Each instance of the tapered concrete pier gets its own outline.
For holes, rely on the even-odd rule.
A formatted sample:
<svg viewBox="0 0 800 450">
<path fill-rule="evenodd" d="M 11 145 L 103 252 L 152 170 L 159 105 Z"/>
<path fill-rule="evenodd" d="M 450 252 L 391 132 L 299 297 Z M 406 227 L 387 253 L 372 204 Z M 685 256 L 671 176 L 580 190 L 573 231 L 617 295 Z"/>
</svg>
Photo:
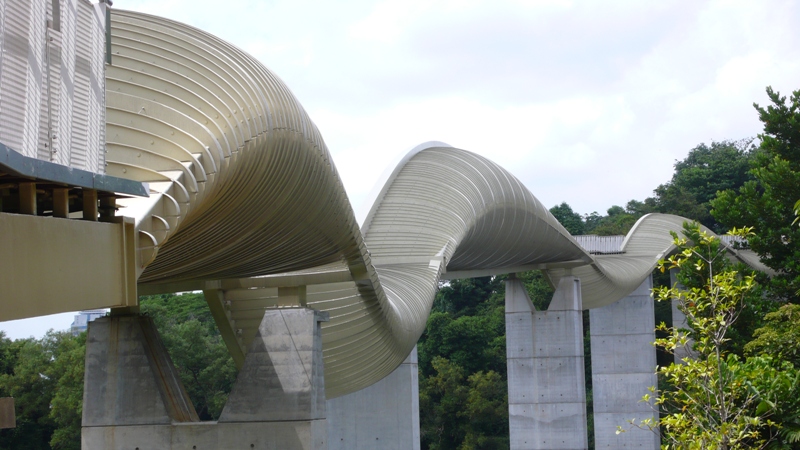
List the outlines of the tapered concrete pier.
<svg viewBox="0 0 800 450">
<path fill-rule="evenodd" d="M 240 448 L 279 450 L 327 450 L 327 430 L 320 322 L 327 320 L 328 314 L 305 308 L 283 308 L 266 311 L 256 336 L 250 347 L 243 366 L 218 422 L 200 422 L 150 318 L 135 315 L 101 318 L 89 325 L 83 410 L 82 445 L 83 450 L 106 449 L 207 449 Z"/>
<path fill-rule="evenodd" d="M 515 278 L 506 281 L 506 320 L 510 445 L 512 450 L 545 449 L 579 450 L 588 448 L 583 342 L 583 326 L 580 281 L 573 276 L 566 276 L 561 279 L 547 311 L 536 311 L 521 281 Z"/>
<path fill-rule="evenodd" d="M 657 385 L 656 369 L 656 349 L 653 345 L 655 338 L 654 308 L 651 294 L 653 277 L 648 277 L 639 288 L 626 297 L 610 305 L 590 310 L 590 326 L 595 449 L 616 449 L 629 448 L 654 450 L 660 448 L 659 436 L 653 432 L 632 427 L 627 421 L 635 418 L 637 422 L 654 416 L 653 404 L 640 402 L 642 396 L 648 393 L 648 388 Z M 617 434 L 618 425 L 630 431 Z"/>
</svg>

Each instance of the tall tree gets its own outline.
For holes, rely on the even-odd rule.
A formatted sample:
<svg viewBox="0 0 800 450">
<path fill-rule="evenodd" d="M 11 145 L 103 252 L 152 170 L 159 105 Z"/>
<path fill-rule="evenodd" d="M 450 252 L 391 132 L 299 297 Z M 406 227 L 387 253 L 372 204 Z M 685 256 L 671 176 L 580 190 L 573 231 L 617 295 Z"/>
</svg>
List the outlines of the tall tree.
<svg viewBox="0 0 800 450">
<path fill-rule="evenodd" d="M 718 233 L 725 231 L 710 213 L 711 207 L 710 202 L 716 197 L 717 192 L 742 187 L 746 181 L 751 180 L 752 176 L 749 172 L 751 159 L 755 153 L 751 138 L 737 141 L 712 142 L 710 146 L 702 143 L 692 149 L 684 160 L 678 161 L 674 164 L 675 171 L 670 181 L 657 187 L 654 191 L 655 197 L 644 201 L 653 205 L 655 210 L 659 212 L 679 215 L 699 222 Z"/>
<path fill-rule="evenodd" d="M 585 233 L 584 228 L 585 228 L 583 219 L 580 214 L 574 212 L 570 206 L 565 201 L 560 204 L 552 207 L 549 211 L 567 230 L 571 235 L 580 235 Z"/>
<path fill-rule="evenodd" d="M 679 269 L 678 279 L 690 289 L 654 288 L 654 295 L 658 301 L 678 300 L 680 309 L 686 316 L 690 326 L 689 331 L 668 328 L 662 323 L 659 328 L 668 332 L 668 337 L 656 339 L 656 344 L 670 351 L 688 345 L 693 338 L 693 353 L 681 362 L 658 368 L 656 372 L 673 387 L 660 391 L 653 399 L 656 405 L 666 409 L 659 418 L 642 420 L 641 426 L 661 432 L 668 448 L 711 449 L 725 450 L 732 449 L 763 448 L 771 437 L 765 431 L 774 425 L 770 417 L 780 396 L 796 391 L 797 383 L 792 381 L 800 376 L 790 364 L 777 364 L 769 357 L 753 357 L 743 361 L 736 355 L 726 351 L 727 332 L 738 319 L 748 297 L 752 296 L 756 285 L 754 275 L 740 274 L 725 257 L 726 250 L 717 238 L 704 232 L 695 224 L 684 224 L 684 239 L 672 233 L 678 252 L 659 263 L 660 270 Z M 651 394 L 646 394 L 642 400 L 651 401 Z M 741 230 L 739 235 L 744 236 L 748 230 Z"/>
<path fill-rule="evenodd" d="M 767 87 L 767 92 L 772 104 L 765 108 L 755 105 L 764 128 L 759 149 L 752 158 L 750 174 L 754 177 L 737 190 L 722 191 L 711 203 L 713 216 L 727 227 L 754 226 L 754 235 L 748 239 L 750 247 L 759 254 L 763 262 L 778 273 L 770 280 L 770 289 L 775 296 L 785 300 L 794 299 L 800 287 L 800 229 L 792 224 L 795 214 L 794 206 L 800 196 L 800 91 L 795 91 L 789 100 Z"/>
</svg>

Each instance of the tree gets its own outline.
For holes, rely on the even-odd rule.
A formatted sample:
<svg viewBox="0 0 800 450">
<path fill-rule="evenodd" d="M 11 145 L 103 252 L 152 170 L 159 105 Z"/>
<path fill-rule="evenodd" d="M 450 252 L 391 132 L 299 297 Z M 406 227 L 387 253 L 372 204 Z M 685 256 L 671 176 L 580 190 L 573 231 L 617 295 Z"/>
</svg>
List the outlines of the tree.
<svg viewBox="0 0 800 450">
<path fill-rule="evenodd" d="M 10 341 L 0 333 L 0 355 L 3 372 L 0 376 L 0 395 L 14 397 L 17 416 L 17 427 L 0 434 L 0 449 L 39 449 L 43 448 L 66 449 L 80 449 L 81 411 L 83 391 L 83 377 L 85 346 L 85 335 L 73 336 L 67 332 L 56 332 L 50 331 L 41 340 L 29 339 Z"/>
<path fill-rule="evenodd" d="M 668 448 L 711 449 L 729 449 L 763 447 L 769 438 L 762 433 L 764 428 L 775 425 L 767 416 L 773 411 L 778 388 L 769 389 L 762 379 L 766 373 L 773 379 L 786 378 L 786 372 L 765 358 L 750 358 L 745 361 L 725 350 L 728 330 L 739 317 L 743 304 L 755 287 L 755 276 L 743 274 L 732 267 L 718 238 L 701 231 L 698 224 L 684 224 L 684 239 L 672 233 L 679 252 L 658 263 L 660 270 L 679 269 L 678 279 L 687 289 L 661 287 L 653 290 L 658 301 L 678 300 L 680 309 L 686 316 L 691 330 L 668 328 L 663 323 L 657 328 L 668 333 L 667 337 L 657 339 L 655 344 L 671 352 L 694 341 L 693 354 L 681 362 L 658 368 L 657 373 L 667 381 L 672 388 L 661 391 L 654 397 L 647 393 L 642 401 L 653 400 L 662 410 L 660 419 L 644 419 L 638 426 L 660 431 Z M 745 236 L 749 230 L 734 230 L 734 234 Z"/>
<path fill-rule="evenodd" d="M 55 356 L 49 369 L 52 376 L 57 378 L 53 397 L 50 404 L 49 416 L 57 426 L 50 440 L 50 444 L 53 449 L 69 449 L 80 450 L 81 445 L 82 404 L 84 388 L 84 373 L 86 346 L 86 332 L 82 333 L 75 337 L 65 332 L 60 334 L 56 342 Z"/>
<path fill-rule="evenodd" d="M 765 108 L 755 105 L 765 129 L 759 136 L 761 143 L 752 160 L 750 174 L 753 178 L 736 191 L 727 189 L 711 202 L 713 216 L 726 226 L 739 227 L 752 224 L 755 233 L 748 240 L 750 248 L 757 252 L 765 264 L 777 272 L 769 281 L 769 289 L 775 297 L 785 300 L 793 300 L 800 287 L 800 229 L 791 225 L 795 214 L 795 205 L 800 195 L 800 91 L 795 91 L 788 102 L 770 88 L 766 89 L 772 104 Z"/>
<path fill-rule="evenodd" d="M 792 304 L 785 304 L 777 311 L 767 314 L 764 319 L 764 326 L 755 331 L 753 340 L 744 346 L 745 354 L 751 355 L 768 354 L 777 359 L 788 361 L 800 369 L 800 348 L 797 344 L 800 340 L 800 305 Z"/>
<path fill-rule="evenodd" d="M 573 211 L 571 207 L 565 202 L 562 203 L 551 208 L 549 211 L 570 234 L 575 235 L 579 235 L 584 234 L 584 223 L 581 215 Z"/>
<path fill-rule="evenodd" d="M 236 377 L 237 371 L 217 329 L 205 300 L 202 294 L 186 294 L 180 295 L 169 294 L 165 295 L 145 296 L 140 299 L 141 312 L 151 316 L 173 361 L 190 398 L 194 405 L 201 420 L 216 420 L 221 413 Z"/>
<path fill-rule="evenodd" d="M 600 218 L 596 225 L 590 230 L 592 234 L 603 236 L 620 235 L 626 235 L 641 215 L 633 214 L 621 206 L 615 205 L 607 209 L 607 216 Z"/>
<path fill-rule="evenodd" d="M 678 161 L 674 164 L 675 171 L 670 181 L 657 187 L 654 191 L 655 197 L 644 202 L 653 205 L 655 211 L 683 216 L 697 221 L 718 233 L 725 231 L 710 213 L 711 208 L 710 201 L 716 198 L 717 192 L 741 187 L 747 181 L 752 179 L 749 165 L 753 155 L 752 138 L 736 141 L 712 142 L 710 146 L 702 143 L 692 149 L 684 160 Z"/>
<path fill-rule="evenodd" d="M 800 442 L 800 392 L 800 351 L 797 344 L 800 340 L 800 305 L 786 304 L 777 311 L 767 314 L 765 318 L 765 325 L 754 332 L 755 339 L 744 347 L 747 356 L 769 358 L 781 364 L 782 377 L 764 375 L 760 378 L 771 385 L 769 389 L 777 391 L 774 402 L 774 412 L 772 419 L 780 425 L 769 431 L 775 436 L 775 448 L 796 448 Z"/>
</svg>

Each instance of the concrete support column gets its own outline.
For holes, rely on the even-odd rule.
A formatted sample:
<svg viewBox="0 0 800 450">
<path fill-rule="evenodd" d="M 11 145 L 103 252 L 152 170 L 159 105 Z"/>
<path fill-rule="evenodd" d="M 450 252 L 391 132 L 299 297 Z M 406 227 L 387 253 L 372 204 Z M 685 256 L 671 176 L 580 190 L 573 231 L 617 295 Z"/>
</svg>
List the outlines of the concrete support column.
<svg viewBox="0 0 800 450">
<path fill-rule="evenodd" d="M 327 418 L 329 450 L 369 450 L 378 448 L 388 450 L 420 450 L 419 400 L 417 352 L 416 346 L 407 359 L 391 374 L 377 383 L 360 391 L 327 401 L 328 414 Z"/>
<path fill-rule="evenodd" d="M 590 325 L 595 449 L 619 449 L 623 448 L 660 449 L 660 440 L 657 434 L 632 427 L 626 422 L 634 418 L 638 421 L 654 416 L 653 404 L 640 402 L 642 396 L 649 392 L 647 388 L 658 385 L 655 373 L 656 361 L 656 349 L 652 344 L 655 339 L 654 301 L 651 296 L 652 277 L 648 277 L 639 288 L 626 297 L 610 305 L 590 310 Z M 630 431 L 616 435 L 618 425 Z"/>
<path fill-rule="evenodd" d="M 690 329 L 686 315 L 678 307 L 680 302 L 676 297 L 671 300 L 671 305 L 673 328 L 688 330 Z M 686 346 L 676 347 L 673 351 L 674 362 L 678 364 L 683 364 L 684 358 L 691 356 L 692 352 L 693 340 L 689 339 Z M 683 285 L 678 282 L 677 277 L 678 269 L 670 269 L 670 280 L 671 286 L 681 290 L 685 289 Z"/>
<path fill-rule="evenodd" d="M 547 311 L 536 311 L 521 281 L 513 277 L 506 282 L 506 325 L 509 404 L 510 446 L 512 450 L 535 449 L 588 449 L 584 369 L 582 307 L 580 281 L 572 276 L 566 276 L 561 279 Z"/>
<path fill-rule="evenodd" d="M 304 308 L 285 308 L 266 312 L 218 422 L 200 422 L 150 319 L 134 315 L 102 318 L 90 323 L 88 333 L 83 410 L 82 449 L 161 449 L 165 450 L 235 448 L 282 450 L 327 450 L 326 404 L 324 386 L 320 322 L 328 320 L 328 314 Z"/>
</svg>

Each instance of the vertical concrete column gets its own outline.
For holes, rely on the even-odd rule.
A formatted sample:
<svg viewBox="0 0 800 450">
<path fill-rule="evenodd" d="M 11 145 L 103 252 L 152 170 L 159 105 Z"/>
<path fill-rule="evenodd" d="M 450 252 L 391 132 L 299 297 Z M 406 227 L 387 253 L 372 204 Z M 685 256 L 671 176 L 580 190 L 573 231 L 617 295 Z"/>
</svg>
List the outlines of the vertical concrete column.
<svg viewBox="0 0 800 450">
<path fill-rule="evenodd" d="M 510 439 L 511 449 L 587 449 L 588 445 L 584 371 L 582 307 L 580 281 L 571 275 L 561 278 L 547 312 L 535 310 L 522 282 L 514 277 L 506 281 L 506 324 Z"/>
<path fill-rule="evenodd" d="M 637 289 L 628 296 L 610 305 L 590 310 L 590 326 L 595 449 L 619 449 L 623 448 L 660 449 L 660 439 L 656 433 L 632 427 L 626 422 L 634 418 L 638 421 L 654 416 L 653 404 L 640 402 L 642 396 L 649 392 L 647 388 L 658 385 L 655 373 L 656 361 L 656 349 L 652 344 L 655 339 L 654 307 L 651 295 L 653 277 L 648 277 Z M 618 426 L 631 430 L 625 433 L 615 434 Z"/>
<path fill-rule="evenodd" d="M 388 450 L 420 450 L 419 401 L 417 352 L 416 346 L 407 359 L 391 374 L 377 383 L 360 391 L 327 401 L 328 442 L 328 450 L 369 450 L 378 448 Z"/>
<path fill-rule="evenodd" d="M 671 305 L 673 328 L 678 329 L 683 329 L 688 330 L 689 326 L 688 321 L 686 316 L 679 308 L 680 301 L 674 297 L 671 301 Z M 689 339 L 686 346 L 682 347 L 676 347 L 673 351 L 674 362 L 678 364 L 683 364 L 684 358 L 691 356 L 691 349 L 693 345 L 693 340 Z M 678 269 L 670 269 L 670 281 L 672 286 L 680 290 L 686 289 L 683 285 L 678 282 L 677 277 Z"/>
</svg>

